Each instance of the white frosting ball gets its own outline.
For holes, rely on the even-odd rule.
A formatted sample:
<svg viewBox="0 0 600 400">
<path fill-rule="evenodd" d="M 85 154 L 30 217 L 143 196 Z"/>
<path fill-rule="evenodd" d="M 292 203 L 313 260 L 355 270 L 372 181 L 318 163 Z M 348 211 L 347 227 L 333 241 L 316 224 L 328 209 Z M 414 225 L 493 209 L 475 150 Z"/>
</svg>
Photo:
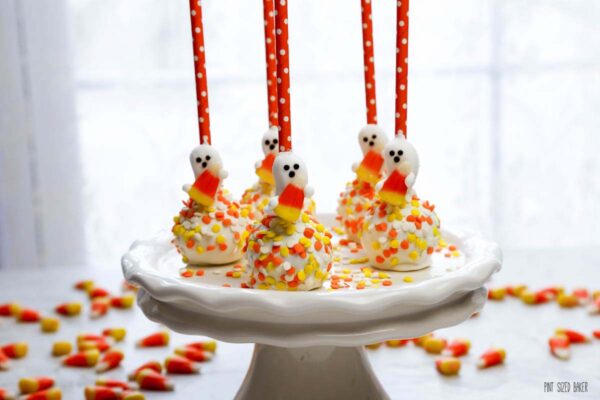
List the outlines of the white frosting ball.
<svg viewBox="0 0 600 400">
<path fill-rule="evenodd" d="M 375 202 L 376 193 L 373 186 L 365 182 L 361 182 L 357 179 L 352 182 L 347 183 L 344 192 L 341 193 L 338 200 L 337 217 L 341 224 L 349 240 L 359 243 L 361 234 L 363 227 L 365 218 L 369 210 Z"/>
<path fill-rule="evenodd" d="M 178 216 L 174 217 L 174 224 L 172 231 L 175 237 L 174 243 L 182 256 L 183 262 L 193 265 L 217 265 L 230 263 L 240 260 L 243 255 L 243 247 L 248 234 L 249 220 L 240 215 L 240 209 L 238 204 L 230 200 L 230 196 L 224 191 L 219 190 L 213 205 L 209 207 L 202 206 L 190 199 L 185 204 Z"/>
<path fill-rule="evenodd" d="M 332 251 L 331 234 L 319 223 L 312 217 L 302 212 L 300 219 L 294 222 L 289 222 L 274 216 L 267 217 L 254 227 L 248 238 L 246 254 L 249 269 L 248 286 L 263 289 L 290 290 L 306 291 L 321 287 L 332 266 Z"/>
<path fill-rule="evenodd" d="M 370 211 L 363 228 L 362 243 L 371 265 L 379 269 L 399 271 L 408 271 L 421 269 L 431 265 L 431 255 L 438 245 L 441 238 L 439 229 L 440 223 L 433 206 L 427 202 L 423 202 L 416 196 L 412 196 L 411 200 L 407 200 L 403 206 L 396 206 L 378 201 Z"/>
</svg>

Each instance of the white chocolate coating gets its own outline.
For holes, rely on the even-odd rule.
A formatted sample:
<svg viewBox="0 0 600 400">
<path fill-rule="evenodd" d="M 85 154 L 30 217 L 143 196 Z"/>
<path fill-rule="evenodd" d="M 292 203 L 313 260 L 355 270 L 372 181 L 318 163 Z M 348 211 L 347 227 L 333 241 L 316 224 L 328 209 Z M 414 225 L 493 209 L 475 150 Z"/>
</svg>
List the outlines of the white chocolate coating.
<svg viewBox="0 0 600 400">
<path fill-rule="evenodd" d="M 284 290 L 311 290 L 321 287 L 331 268 L 333 259 L 332 251 L 331 234 L 312 217 L 303 213 L 297 221 L 289 222 L 274 216 L 263 219 L 262 223 L 256 225 L 248 238 L 246 254 L 249 269 L 248 286 L 254 288 Z"/>
<path fill-rule="evenodd" d="M 352 182 L 347 183 L 344 192 L 340 193 L 337 211 L 338 219 L 342 225 L 348 239 L 355 242 L 360 243 L 360 238 L 366 216 L 369 210 L 375 202 L 376 194 L 374 187 L 367 183 L 355 180 Z"/>
</svg>

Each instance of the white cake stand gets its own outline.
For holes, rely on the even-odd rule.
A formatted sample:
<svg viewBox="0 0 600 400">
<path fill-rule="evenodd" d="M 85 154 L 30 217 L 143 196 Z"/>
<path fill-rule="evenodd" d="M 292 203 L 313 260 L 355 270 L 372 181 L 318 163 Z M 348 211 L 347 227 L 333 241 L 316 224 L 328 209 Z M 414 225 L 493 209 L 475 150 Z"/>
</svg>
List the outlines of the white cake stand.
<svg viewBox="0 0 600 400">
<path fill-rule="evenodd" d="M 352 277 L 351 288 L 332 290 L 329 286 L 310 292 L 290 292 L 268 291 L 240 288 L 242 279 L 225 276 L 232 266 L 204 268 L 204 276 L 182 277 L 180 273 L 185 266 L 171 243 L 169 232 L 150 239 L 135 242 L 122 260 L 123 271 L 127 280 L 139 286 L 138 303 L 147 317 L 180 333 L 209 336 L 226 342 L 255 343 L 254 355 L 245 379 L 237 394 L 237 399 L 379 399 L 388 397 L 373 372 L 362 345 L 386 340 L 417 337 L 437 329 L 458 324 L 483 307 L 486 297 L 485 281 L 501 267 L 501 252 L 497 244 L 485 240 L 472 231 L 443 231 L 444 238 L 458 248 L 460 253 L 450 257 L 442 252 L 435 253 L 432 267 L 416 272 L 390 273 L 393 285 L 381 287 L 377 280 L 363 290 L 354 289 L 356 282 L 364 279 L 360 273 L 360 265 L 349 261 L 361 257 L 360 253 L 351 253 L 348 248 L 338 249 L 340 260 L 334 267 L 334 272 Z"/>
</svg>

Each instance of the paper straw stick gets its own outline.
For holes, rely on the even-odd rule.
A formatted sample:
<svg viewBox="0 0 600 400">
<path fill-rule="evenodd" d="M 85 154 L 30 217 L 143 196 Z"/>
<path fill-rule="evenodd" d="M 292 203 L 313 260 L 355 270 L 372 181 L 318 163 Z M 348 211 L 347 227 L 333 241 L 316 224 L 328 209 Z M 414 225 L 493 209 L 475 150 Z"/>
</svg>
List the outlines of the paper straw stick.
<svg viewBox="0 0 600 400">
<path fill-rule="evenodd" d="M 364 71 L 365 95 L 367 124 L 377 124 L 376 92 L 375 75 L 374 50 L 372 15 L 371 0 L 361 0 L 362 27 L 363 47 Z"/>
<path fill-rule="evenodd" d="M 278 110 L 279 135 L 280 151 L 290 151 L 292 147 L 291 136 L 291 115 L 290 92 L 290 78 L 289 57 L 288 34 L 288 15 L 287 0 L 275 0 L 276 4 L 275 25 L 276 29 L 277 69 L 277 91 L 279 99 Z"/>
<path fill-rule="evenodd" d="M 409 25 L 409 19 L 408 15 L 409 9 L 409 0 L 397 0 L 397 17 L 396 63 L 396 91 L 395 120 L 395 135 L 403 134 L 406 138 L 407 132 L 407 95 L 408 87 L 407 83 L 408 73 L 408 47 Z"/>
<path fill-rule="evenodd" d="M 263 0 L 264 27 L 265 45 L 266 64 L 267 88 L 269 120 L 269 127 L 278 126 L 278 119 L 277 115 L 278 111 L 277 96 L 277 66 L 276 55 L 274 7 L 273 0 Z"/>
<path fill-rule="evenodd" d="M 205 65 L 205 55 L 201 1 L 199 0 L 189 0 L 190 9 L 193 45 L 195 76 L 195 80 L 197 103 L 197 108 L 200 142 L 202 144 L 211 144 L 208 93 L 207 79 Z"/>
</svg>

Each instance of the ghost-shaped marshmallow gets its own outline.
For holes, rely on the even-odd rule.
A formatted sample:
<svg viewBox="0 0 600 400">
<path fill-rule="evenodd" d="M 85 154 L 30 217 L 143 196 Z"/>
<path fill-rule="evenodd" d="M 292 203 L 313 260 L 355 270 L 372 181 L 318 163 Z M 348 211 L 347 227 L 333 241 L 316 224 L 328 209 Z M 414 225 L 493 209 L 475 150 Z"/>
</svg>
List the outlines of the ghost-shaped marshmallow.
<svg viewBox="0 0 600 400">
<path fill-rule="evenodd" d="M 283 219 L 289 222 L 295 222 L 300 216 L 302 209 L 307 206 L 314 192 L 312 188 L 308 186 L 308 174 L 306 166 L 300 157 L 291 152 L 285 152 L 278 155 L 275 160 L 273 167 L 273 173 L 275 181 L 275 194 L 270 203 L 270 207 L 274 214 Z"/>
<path fill-rule="evenodd" d="M 418 174 L 419 166 L 419 162 L 418 155 L 413 145 L 405 139 L 404 135 L 399 135 L 385 146 L 383 153 L 387 172 L 385 179 L 377 184 L 376 189 L 379 193 L 380 200 L 392 205 L 399 206 L 403 205 L 406 200 L 407 194 L 411 194 L 413 185 Z"/>
<path fill-rule="evenodd" d="M 261 161 L 259 161 L 255 164 L 256 172 L 261 183 L 271 185 L 275 185 L 275 183 L 272 171 L 274 161 L 279 152 L 279 148 L 278 144 L 279 142 L 277 129 L 276 127 L 272 127 L 264 133 L 261 144 L 265 158 Z"/>
<path fill-rule="evenodd" d="M 227 171 L 224 170 L 221 158 L 217 150 L 209 144 L 201 144 L 192 150 L 190 157 L 190 163 L 195 177 L 195 181 L 193 185 L 184 185 L 184 189 L 194 201 L 204 206 L 209 206 L 213 204 L 218 190 L 223 180 L 228 176 Z"/>
<path fill-rule="evenodd" d="M 356 173 L 359 180 L 373 185 L 377 183 L 381 177 L 381 171 L 384 164 L 384 160 L 381 154 L 388 140 L 387 136 L 381 128 L 373 124 L 369 124 L 361 129 L 358 136 L 358 140 L 363 156 L 362 162 L 353 165 L 353 171 Z"/>
</svg>

